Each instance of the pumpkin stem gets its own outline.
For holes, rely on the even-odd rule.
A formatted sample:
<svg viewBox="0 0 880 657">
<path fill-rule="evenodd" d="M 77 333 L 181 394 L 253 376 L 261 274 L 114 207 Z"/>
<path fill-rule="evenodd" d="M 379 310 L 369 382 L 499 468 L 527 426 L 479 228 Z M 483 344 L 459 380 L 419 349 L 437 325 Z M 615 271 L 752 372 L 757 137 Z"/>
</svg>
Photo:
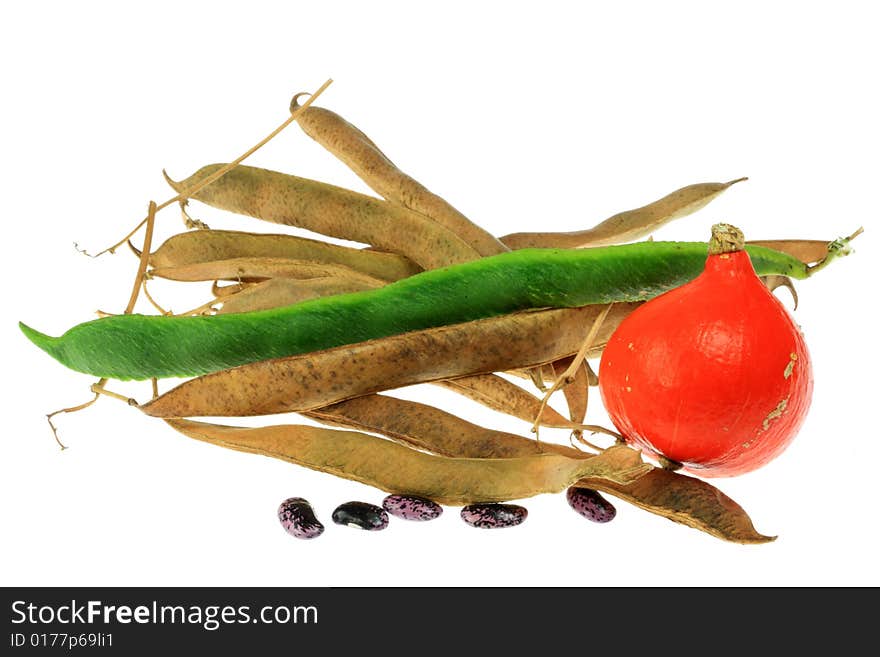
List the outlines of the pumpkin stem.
<svg viewBox="0 0 880 657">
<path fill-rule="evenodd" d="M 712 231 L 709 246 L 708 255 L 714 255 L 742 251 L 744 248 L 744 236 L 742 231 L 736 227 L 729 224 L 720 223 L 712 226 Z"/>
</svg>

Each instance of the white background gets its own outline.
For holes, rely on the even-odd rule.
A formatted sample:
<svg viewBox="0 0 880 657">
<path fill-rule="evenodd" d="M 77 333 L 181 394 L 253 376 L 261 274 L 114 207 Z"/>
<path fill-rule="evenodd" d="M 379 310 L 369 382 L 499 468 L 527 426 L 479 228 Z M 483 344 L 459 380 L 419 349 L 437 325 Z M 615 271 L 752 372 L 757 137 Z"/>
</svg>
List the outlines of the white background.
<svg viewBox="0 0 880 657">
<path fill-rule="evenodd" d="M 4 585 L 531 585 L 880 585 L 877 562 L 876 343 L 872 312 L 875 302 L 878 161 L 877 24 L 866 3 L 522 3 L 156 2 L 141 4 L 39 2 L 4 4 L 0 24 L 3 69 L 2 146 L 4 435 L 0 445 L 0 499 L 3 533 L 0 579 Z M 695 182 L 750 177 L 699 213 L 656 231 L 655 239 L 703 240 L 716 220 L 737 224 L 749 238 L 834 238 L 864 226 L 855 254 L 798 286 L 802 304 L 796 313 L 811 349 L 816 383 L 811 413 L 791 448 L 765 469 L 713 483 L 747 509 L 759 531 L 780 536 L 774 544 L 744 546 L 725 542 L 620 502 L 615 522 L 596 526 L 577 516 L 557 494 L 523 500 L 531 516 L 518 528 L 488 532 L 467 527 L 452 508 L 432 524 L 395 522 L 383 533 L 360 532 L 330 523 L 332 508 L 350 499 L 380 502 L 381 491 L 277 461 L 194 442 L 115 400 L 104 399 L 84 412 L 56 417 L 67 451 L 59 451 L 44 420 L 47 412 L 87 400 L 92 378 L 67 370 L 30 345 L 17 330 L 18 319 L 54 335 L 93 317 L 95 309 L 123 310 L 137 262 L 128 252 L 92 260 L 74 251 L 74 241 L 94 252 L 112 243 L 143 217 L 148 201 L 169 198 L 160 169 L 180 178 L 207 163 L 234 159 L 283 120 L 293 92 L 314 90 L 329 77 L 335 80 L 321 100 L 368 133 L 396 163 L 495 234 L 534 229 L 576 230 Z M 248 162 L 368 192 L 362 182 L 293 125 Z M 283 532 L 274 515 L 279 501 L 293 495 L 309 498 L 328 529 L 317 541 L 297 541 Z M 528 435 L 528 426 L 426 385 L 400 393 L 450 409 L 475 422 Z M 155 286 L 154 292 L 177 311 L 206 300 L 203 287 Z M 274 231 L 253 219 L 225 217 L 194 204 L 195 214 L 215 227 Z M 183 228 L 173 207 L 159 215 L 155 244 Z M 595 393 L 587 420 L 608 425 Z M 144 399 L 150 388 L 145 384 L 122 390 Z"/>
</svg>

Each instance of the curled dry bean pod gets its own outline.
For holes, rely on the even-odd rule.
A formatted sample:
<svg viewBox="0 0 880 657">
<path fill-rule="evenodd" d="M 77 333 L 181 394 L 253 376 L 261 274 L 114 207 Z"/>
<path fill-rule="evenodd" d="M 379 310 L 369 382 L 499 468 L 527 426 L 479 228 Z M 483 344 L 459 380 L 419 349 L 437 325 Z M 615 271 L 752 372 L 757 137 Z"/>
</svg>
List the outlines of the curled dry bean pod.
<svg viewBox="0 0 880 657">
<path fill-rule="evenodd" d="M 383 499 L 382 506 L 386 511 L 392 515 L 406 520 L 423 521 L 432 520 L 438 518 L 442 513 L 442 507 L 434 501 L 419 497 L 410 495 L 393 494 L 387 496 Z"/>
<path fill-rule="evenodd" d="M 313 105 L 298 113 L 297 121 L 303 131 L 351 168 L 367 185 L 384 198 L 429 217 L 459 236 L 482 256 L 492 255 L 509 250 L 498 239 L 471 221 L 441 197 L 431 192 L 420 183 L 402 171 L 361 131 L 335 112 Z M 291 110 L 298 108 L 297 95 L 291 102 Z"/>
<path fill-rule="evenodd" d="M 307 539 L 315 538 L 323 533 L 324 527 L 317 519 L 311 506 L 306 500 L 300 497 L 291 497 L 282 502 L 277 512 L 280 521 L 285 530 L 296 538 Z"/>
<path fill-rule="evenodd" d="M 462 519 L 471 526 L 479 528 L 504 528 L 518 525 L 525 521 L 528 515 L 528 510 L 520 505 L 496 503 L 478 503 L 462 507 L 460 514 Z"/>
<path fill-rule="evenodd" d="M 292 235 L 255 233 L 226 230 L 202 230 L 179 233 L 169 238 L 149 256 L 149 266 L 154 269 L 172 268 L 208 262 L 223 261 L 238 258 L 278 258 L 342 266 L 385 281 L 394 281 L 418 273 L 422 269 L 411 261 L 397 254 L 353 248 Z"/>
<path fill-rule="evenodd" d="M 463 505 L 480 501 L 484 502 L 526 498 L 537 494 L 560 492 L 586 475 L 627 484 L 653 469 L 643 462 L 638 452 L 623 445 L 614 445 L 598 456 L 576 458 L 557 454 L 546 454 L 500 459 L 451 458 L 428 454 L 364 433 L 300 425 L 275 425 L 255 428 L 226 426 L 180 419 L 167 421 L 170 426 L 189 437 L 228 448 L 277 458 L 306 467 L 363 483 L 391 493 L 414 495 L 449 505 Z"/>
<path fill-rule="evenodd" d="M 389 520 L 388 515 L 383 508 L 365 502 L 351 501 L 340 505 L 332 512 L 332 521 L 337 524 L 361 529 L 369 531 L 376 531 L 384 529 L 388 526 Z"/>
<path fill-rule="evenodd" d="M 354 397 L 416 384 L 469 375 L 537 365 L 577 352 L 583 341 L 583 326 L 590 324 L 604 308 L 593 306 L 521 313 L 421 331 L 416 331 L 291 357 L 259 361 L 202 376 L 185 382 L 139 407 L 149 415 L 160 417 L 190 417 L 245 416 L 306 411 Z M 639 304 L 614 304 L 594 345 L 597 352 L 607 341 L 615 328 Z M 337 327 L 328 325 L 326 331 Z"/>
<path fill-rule="evenodd" d="M 420 450 L 455 458 L 508 458 L 547 452 L 583 458 L 589 456 L 569 447 L 535 440 L 479 426 L 440 409 L 420 403 L 382 395 L 371 395 L 345 401 L 307 413 L 309 417 L 328 424 L 359 429 L 381 434 Z M 630 484 L 619 484 L 584 477 L 573 485 L 605 492 L 647 511 L 699 530 L 726 541 L 744 544 L 764 543 L 775 539 L 757 532 L 745 510 L 720 490 L 700 479 L 655 467 Z"/>
<path fill-rule="evenodd" d="M 230 297 L 222 298 L 223 304 L 217 314 L 223 314 L 258 311 L 285 306 L 310 299 L 348 293 L 365 289 L 372 289 L 375 285 L 368 285 L 363 282 L 339 277 L 320 277 L 308 279 L 294 279 L 276 278 L 263 281 Z"/>
<path fill-rule="evenodd" d="M 546 405 L 541 409 L 541 400 L 519 386 L 495 374 L 482 374 L 439 381 L 436 384 L 447 389 L 457 392 L 492 409 L 518 418 L 532 424 L 540 412 L 541 416 L 540 424 L 547 427 L 570 428 L 577 428 L 576 423 L 566 419 L 550 406 Z"/>
<path fill-rule="evenodd" d="M 601 523 L 611 522 L 616 515 L 616 511 L 615 507 L 596 491 L 591 489 L 586 488 L 570 487 L 566 493 L 566 497 L 569 504 L 577 513 L 594 522 Z"/>
<path fill-rule="evenodd" d="M 75 326 L 56 339 L 19 324 L 27 337 L 69 368 L 101 377 L 127 380 L 194 376 L 257 361 L 288 356 L 413 331 L 538 308 L 567 307 L 646 300 L 694 279 L 703 269 L 707 251 L 706 242 L 644 242 L 626 245 L 577 250 L 540 249 L 516 251 L 423 273 L 372 290 L 311 300 L 271 310 L 206 317 L 183 317 L 124 315 L 101 318 Z M 848 252 L 844 239 L 822 264 L 811 268 L 790 256 L 758 247 L 746 247 L 758 275 L 780 274 L 803 279 L 838 255 Z"/>
<path fill-rule="evenodd" d="M 697 211 L 734 184 L 747 179 L 740 178 L 726 183 L 698 183 L 681 188 L 654 202 L 642 207 L 616 214 L 590 229 L 581 231 L 553 233 L 549 232 L 520 233 L 510 234 L 500 239 L 511 249 L 532 248 L 573 248 L 594 247 L 625 242 L 645 237 L 664 224 Z"/>
<path fill-rule="evenodd" d="M 373 245 L 382 250 L 401 254 L 426 269 L 478 259 L 480 255 L 462 239 L 430 218 L 398 205 L 350 190 L 320 182 L 274 171 L 239 165 L 196 193 L 192 198 L 221 209 L 276 223 L 294 226 L 333 237 Z M 224 163 L 205 166 L 185 180 L 178 182 L 168 179 L 169 184 L 180 194 L 193 187 L 222 168 Z"/>
</svg>

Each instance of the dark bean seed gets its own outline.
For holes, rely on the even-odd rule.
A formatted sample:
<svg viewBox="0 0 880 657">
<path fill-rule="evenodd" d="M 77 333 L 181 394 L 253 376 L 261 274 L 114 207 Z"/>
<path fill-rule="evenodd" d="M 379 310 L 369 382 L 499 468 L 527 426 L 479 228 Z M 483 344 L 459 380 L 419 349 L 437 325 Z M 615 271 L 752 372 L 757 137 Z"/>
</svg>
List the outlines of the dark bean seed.
<svg viewBox="0 0 880 657">
<path fill-rule="evenodd" d="M 480 528 L 499 528 L 510 527 L 521 524 L 526 518 L 528 514 L 527 509 L 521 506 L 511 504 L 489 503 L 467 505 L 461 509 L 461 517 L 469 525 Z"/>
<path fill-rule="evenodd" d="M 385 510 L 392 515 L 406 520 L 425 521 L 434 519 L 440 516 L 443 510 L 441 506 L 434 501 L 420 497 L 408 495 L 392 494 L 383 499 L 382 505 Z"/>
<path fill-rule="evenodd" d="M 324 527 L 315 517 L 312 507 L 305 499 L 298 497 L 291 497 L 282 502 L 278 509 L 278 517 L 282 525 L 287 532 L 296 538 L 307 539 L 315 538 L 323 533 Z"/>
<path fill-rule="evenodd" d="M 388 526 L 389 518 L 385 510 L 375 505 L 363 502 L 352 501 L 340 505 L 333 511 L 332 518 L 334 523 L 371 531 L 382 530 Z"/>
<path fill-rule="evenodd" d="M 567 490 L 566 497 L 570 506 L 581 515 L 594 522 L 601 523 L 605 523 L 611 521 L 616 515 L 616 508 L 598 492 L 592 489 L 572 487 Z"/>
</svg>

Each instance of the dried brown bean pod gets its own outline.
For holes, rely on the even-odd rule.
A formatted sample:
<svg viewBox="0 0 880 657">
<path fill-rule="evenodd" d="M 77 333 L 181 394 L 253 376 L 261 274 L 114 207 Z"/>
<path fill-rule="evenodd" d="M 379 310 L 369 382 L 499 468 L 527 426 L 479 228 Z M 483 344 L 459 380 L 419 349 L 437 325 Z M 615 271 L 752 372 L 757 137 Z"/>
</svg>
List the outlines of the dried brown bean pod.
<svg viewBox="0 0 880 657">
<path fill-rule="evenodd" d="M 511 249 L 534 248 L 577 248 L 592 247 L 623 243 L 645 237 L 666 223 L 698 211 L 731 186 L 747 178 L 740 178 L 724 183 L 698 183 L 681 188 L 645 206 L 616 214 L 587 230 L 568 232 L 525 232 L 510 234 L 500 238 Z"/>
<path fill-rule="evenodd" d="M 434 382 L 439 386 L 461 394 L 491 409 L 523 420 L 532 424 L 541 413 L 541 426 L 576 429 L 578 425 L 568 420 L 547 404 L 541 410 L 541 400 L 519 386 L 495 374 L 482 374 Z"/>
<path fill-rule="evenodd" d="M 376 287 L 376 284 L 367 285 L 362 282 L 338 277 L 320 277 L 300 280 L 295 279 L 275 278 L 260 282 L 237 294 L 222 299 L 223 303 L 217 314 L 257 311 L 288 305 L 309 299 L 347 293 Z"/>
<path fill-rule="evenodd" d="M 242 257 L 224 260 L 194 263 L 170 267 L 155 268 L 149 271 L 150 277 L 189 282 L 219 280 L 233 281 L 277 278 L 302 279 L 330 277 L 350 280 L 362 284 L 364 289 L 384 286 L 387 282 L 367 275 L 344 266 L 283 258 L 265 257 Z"/>
<path fill-rule="evenodd" d="M 575 456 L 574 450 L 544 441 L 540 442 L 509 433 L 479 426 L 433 406 L 382 394 L 374 394 L 351 399 L 302 413 L 305 416 L 325 424 L 377 433 L 409 446 L 441 455 L 465 458 L 504 458 L 549 452 Z"/>
<path fill-rule="evenodd" d="M 343 162 L 371 188 L 382 197 L 431 218 L 459 236 L 482 256 L 493 255 L 508 250 L 496 237 L 471 221 L 463 214 L 442 198 L 402 171 L 359 129 L 331 110 L 312 105 L 298 113 L 297 122 L 305 133 Z M 291 102 L 291 111 L 299 108 L 297 94 Z"/>
<path fill-rule="evenodd" d="M 180 233 L 169 238 L 150 255 L 149 263 L 152 268 L 164 268 L 208 262 L 250 257 L 263 258 L 281 258 L 344 266 L 372 277 L 388 281 L 400 280 L 423 270 L 407 258 L 396 254 L 348 247 L 292 235 L 247 232 L 226 230 L 203 230 Z"/>
<path fill-rule="evenodd" d="M 265 169 L 239 165 L 195 194 L 193 198 L 214 207 L 276 223 L 294 226 L 333 237 L 373 245 L 382 250 L 401 254 L 425 269 L 429 269 L 478 259 L 479 255 L 473 248 L 451 231 L 425 216 L 398 205 L 350 190 L 321 182 Z M 169 184 L 179 193 L 184 193 L 226 165 L 214 164 L 204 167 L 185 180 L 179 182 L 168 179 Z"/>
<path fill-rule="evenodd" d="M 756 544 L 774 541 L 776 537 L 759 533 L 742 507 L 718 489 L 703 480 L 660 468 L 655 468 L 638 480 L 626 485 L 611 484 L 587 477 L 577 482 L 574 486 L 594 489 L 610 494 L 646 510 L 728 541 L 744 544 Z"/>
<path fill-rule="evenodd" d="M 372 486 L 391 493 L 414 495 L 433 500 L 440 504 L 455 505 L 527 498 L 538 494 L 559 492 L 586 476 L 623 484 L 631 482 L 654 468 L 642 461 L 639 452 L 623 445 L 616 445 L 597 456 L 574 458 L 557 454 L 543 454 L 503 459 L 451 458 L 428 454 L 368 434 L 300 425 L 278 425 L 255 428 L 227 426 L 179 419 L 168 420 L 168 424 L 188 437 L 236 450 L 269 456 Z"/>
<path fill-rule="evenodd" d="M 580 453 L 569 447 L 523 437 L 478 426 L 440 409 L 416 402 L 383 395 L 370 395 L 346 401 L 309 412 L 307 416 L 325 423 L 379 433 L 419 449 L 451 457 L 484 458 L 507 458 L 544 451 L 575 457 Z M 715 487 L 694 477 L 655 468 L 630 485 L 603 484 L 588 478 L 578 481 L 575 486 L 600 490 L 653 513 L 728 541 L 739 543 L 763 543 L 774 539 L 757 532 L 749 516 L 737 503 Z"/>
<path fill-rule="evenodd" d="M 605 306 L 594 305 L 571 309 L 555 309 L 518 313 L 420 331 L 415 331 L 286 358 L 265 360 L 211 373 L 185 382 L 140 407 L 146 414 L 161 417 L 226 416 L 245 416 L 309 410 L 357 396 L 419 383 L 543 364 L 577 352 L 583 340 L 583 327 L 590 325 Z M 619 303 L 614 305 L 595 343 L 597 349 L 607 341 L 616 327 L 639 303 Z"/>
</svg>

